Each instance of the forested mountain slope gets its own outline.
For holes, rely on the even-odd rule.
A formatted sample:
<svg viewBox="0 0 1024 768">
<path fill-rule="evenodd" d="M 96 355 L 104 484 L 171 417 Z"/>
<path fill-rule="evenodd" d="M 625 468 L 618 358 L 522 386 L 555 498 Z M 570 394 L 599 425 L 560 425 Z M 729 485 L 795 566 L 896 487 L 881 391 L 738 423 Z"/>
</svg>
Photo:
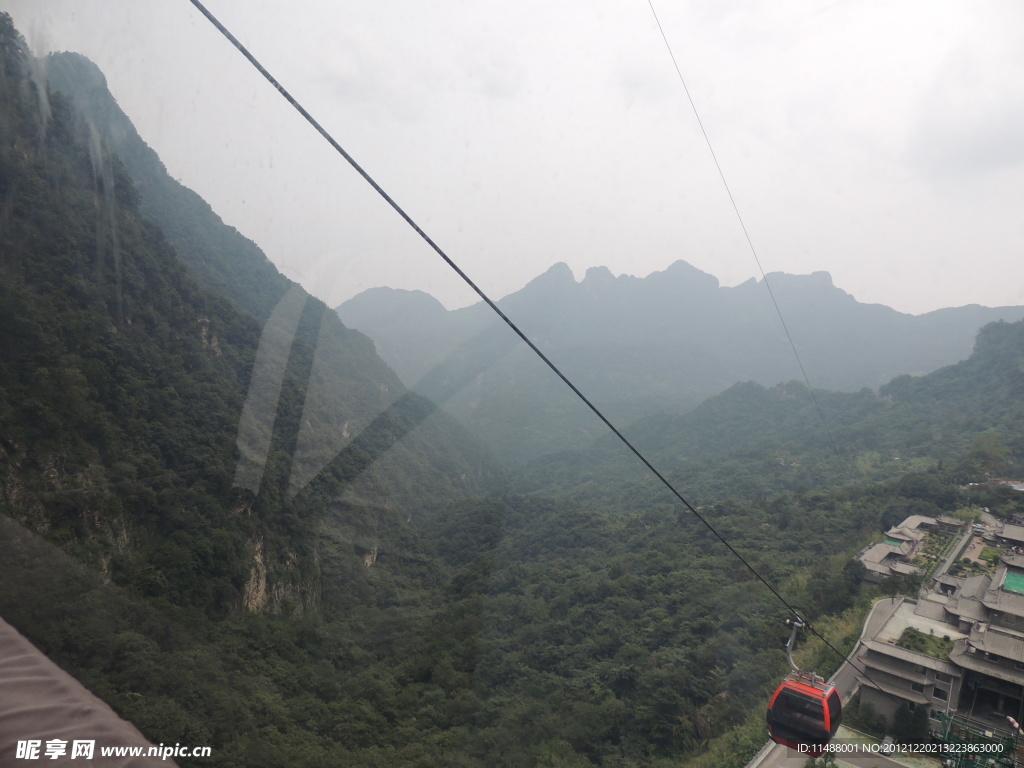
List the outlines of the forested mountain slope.
<svg viewBox="0 0 1024 768">
<path fill-rule="evenodd" d="M 425 559 L 407 523 L 421 505 L 478 493 L 492 480 L 495 465 L 459 426 L 422 397 L 408 393 L 361 333 L 345 328 L 334 313 L 277 274 L 269 262 L 216 220 L 205 204 L 175 211 L 179 237 L 198 232 L 188 260 L 145 214 L 144 197 L 120 156 L 111 150 L 100 107 L 115 109 L 95 68 L 79 56 L 58 57 L 66 82 L 78 74 L 94 86 L 90 115 L 45 80 L 46 64 L 32 58 L 6 13 L 0 17 L 0 340 L 0 507 L 4 521 L 0 613 L 91 684 L 156 740 L 182 738 L 204 718 L 187 714 L 168 687 L 174 674 L 191 679 L 202 670 L 183 672 L 173 653 L 191 654 L 210 628 L 256 615 L 263 630 L 280 615 L 316 622 L 347 607 L 371 605 L 393 592 L 392 571 L 416 571 Z M 129 666 L 157 652 L 168 665 L 160 696 L 135 675 L 120 676 L 96 655 L 109 643 Z M 152 731 L 160 723 L 171 723 L 167 734 Z M 154 177 L 143 177 L 142 189 L 153 189 Z M 118 111 L 111 120 L 131 126 Z"/>
<path fill-rule="evenodd" d="M 981 470 L 993 475 L 1021 470 L 1008 457 L 1024 457 L 1024 321 L 992 323 L 979 330 L 973 353 L 966 360 L 920 377 L 900 376 L 875 391 L 866 388 L 856 393 L 817 391 L 815 403 L 804 385 L 796 382 L 768 388 L 754 382 L 738 383 L 684 415 L 660 414 L 640 419 L 625 429 L 625 434 L 699 502 L 730 496 L 753 498 L 767 494 L 890 478 L 911 470 L 943 463 L 973 475 Z M 607 435 L 586 452 L 566 452 L 528 465 L 521 474 L 518 489 L 560 494 L 570 491 L 599 496 L 600 489 L 638 477 L 639 470 L 623 461 L 624 451 L 618 441 Z M 974 452 L 979 438 L 1004 444 L 1006 461 L 981 467 Z"/>
<path fill-rule="evenodd" d="M 117 155 L 137 189 L 140 213 L 161 227 L 182 261 L 188 265 L 191 274 L 210 292 L 229 298 L 237 308 L 264 323 L 293 284 L 285 278 L 254 243 L 232 227 L 226 225 L 200 196 L 171 177 L 156 152 L 144 142 L 108 90 L 105 77 L 93 63 L 79 54 L 65 52 L 50 55 L 37 64 L 41 78 L 46 78 L 52 89 L 69 96 L 106 152 Z"/>
<path fill-rule="evenodd" d="M 324 312 L 324 305 L 282 275 L 253 242 L 223 222 L 203 199 L 171 177 L 154 151 L 140 137 L 107 88 L 105 78 L 93 63 L 76 53 L 52 54 L 36 65 L 53 90 L 69 95 L 85 122 L 91 138 L 104 153 L 118 157 L 137 191 L 139 213 L 159 226 L 192 277 L 209 293 L 229 300 L 234 309 L 261 324 L 265 366 L 258 363 L 252 386 L 272 387 L 280 377 L 281 362 L 295 349 L 305 349 L 313 358 L 307 362 L 306 383 L 297 385 L 303 391 L 302 418 L 297 422 L 290 485 L 304 485 L 348 444 L 349 436 L 358 434 L 389 407 L 412 404 L 400 382 L 384 367 L 363 335 L 343 326 L 333 313 Z M 482 479 L 494 473 L 493 461 L 445 414 L 422 402 L 414 407 L 418 420 L 429 417 L 429 422 L 406 436 L 385 459 L 419 467 L 435 480 L 466 475 L 446 491 L 480 490 Z M 424 490 L 426 475 L 400 470 L 393 474 L 391 489 L 406 502 L 414 502 Z M 410 446 L 417 440 L 420 448 L 434 443 L 435 462 L 447 468 L 434 474 Z M 264 422 L 274 418 L 266 402 L 250 399 L 246 407 L 261 406 Z M 260 423 L 249 433 L 265 431 L 267 425 Z"/>
<path fill-rule="evenodd" d="M 49 90 L 6 17 L 3 55 L 0 189 L 3 199 L 0 322 L 0 495 L 5 513 L 62 546 L 105 575 L 142 593 L 217 614 L 233 610 L 314 611 L 335 589 L 334 567 L 385 551 L 414 504 L 480 491 L 494 470 L 483 451 L 429 402 L 407 392 L 361 333 L 346 329 L 326 307 L 292 285 L 260 326 L 255 301 L 219 296 L 196 279 L 161 230 L 143 215 L 137 186 L 92 120 L 83 118 L 60 91 Z M 93 66 L 72 56 L 65 61 L 95 75 Z M 234 307 L 235 300 L 248 304 L 248 313 Z M 269 265 L 260 255 L 257 272 Z"/>
<path fill-rule="evenodd" d="M 498 303 L 615 422 L 624 423 L 655 412 L 684 412 L 737 382 L 752 380 L 769 387 L 799 377 L 799 368 L 764 284 L 752 280 L 735 287 L 721 287 L 715 278 L 681 261 L 645 278 L 615 277 L 605 268 L 592 268 L 580 283 L 562 263 Z M 600 432 L 600 425 L 568 395 L 556 380 L 482 303 L 450 312 L 424 293 L 378 288 L 362 293 L 337 308 L 342 320 L 373 337 L 380 354 L 412 388 L 448 408 L 506 459 L 516 464 L 548 450 L 583 446 Z M 828 274 L 797 275 L 770 274 L 770 283 L 813 386 L 847 391 L 879 386 L 899 374 L 922 374 L 967 357 L 979 326 L 995 320 L 1020 320 L 1024 307 L 959 307 L 912 317 L 880 305 L 863 304 L 833 285 Z"/>
</svg>

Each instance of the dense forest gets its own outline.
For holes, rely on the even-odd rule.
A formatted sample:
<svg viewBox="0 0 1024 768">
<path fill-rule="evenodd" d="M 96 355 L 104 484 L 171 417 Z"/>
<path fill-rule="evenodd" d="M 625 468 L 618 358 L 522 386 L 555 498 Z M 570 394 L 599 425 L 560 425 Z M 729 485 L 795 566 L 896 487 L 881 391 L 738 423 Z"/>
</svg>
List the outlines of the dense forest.
<svg viewBox="0 0 1024 768">
<path fill-rule="evenodd" d="M 6 14 L 0 17 L 0 614 L 156 742 L 212 745 L 204 766 L 698 766 L 741 766 L 766 736 L 762 719 L 765 696 L 786 669 L 784 609 L 705 527 L 606 443 L 509 476 L 471 436 L 433 403 L 409 391 L 376 355 L 371 342 L 275 272 L 257 249 L 169 179 L 110 98 L 95 67 L 77 55 L 34 60 Z M 838 457 L 792 389 L 739 385 L 689 414 L 632 427 L 718 529 L 762 575 L 844 647 L 860 632 L 856 618 L 870 599 L 850 558 L 877 531 L 913 512 L 953 511 L 977 502 L 1005 515 L 1020 505 L 1006 490 L 971 498 L 962 483 L 1018 467 L 1024 325 L 986 327 L 970 360 L 925 378 L 897 378 L 878 393 L 822 394 L 822 408 L 834 418 Z M 277 371 L 278 384 L 253 392 L 260 370 Z M 825 673 L 840 660 L 814 649 L 813 665 Z M 271 412 L 251 414 L 269 396 Z"/>
<path fill-rule="evenodd" d="M 854 393 L 816 391 L 814 399 L 803 384 L 792 382 L 769 388 L 753 382 L 738 383 L 685 414 L 661 414 L 636 420 L 624 433 L 700 504 L 727 497 L 754 498 L 842 485 L 889 480 L 911 472 L 940 468 L 961 482 L 1020 471 L 1013 458 L 1024 454 L 1024 322 L 989 324 L 979 332 L 974 351 L 966 360 L 920 377 L 900 376 L 875 391 L 866 388 Z M 565 494 L 597 501 L 626 486 L 638 493 L 655 484 L 634 465 L 623 462 L 620 443 L 609 435 L 585 451 L 567 451 L 528 464 L 518 472 L 513 487 L 520 491 Z"/>
</svg>

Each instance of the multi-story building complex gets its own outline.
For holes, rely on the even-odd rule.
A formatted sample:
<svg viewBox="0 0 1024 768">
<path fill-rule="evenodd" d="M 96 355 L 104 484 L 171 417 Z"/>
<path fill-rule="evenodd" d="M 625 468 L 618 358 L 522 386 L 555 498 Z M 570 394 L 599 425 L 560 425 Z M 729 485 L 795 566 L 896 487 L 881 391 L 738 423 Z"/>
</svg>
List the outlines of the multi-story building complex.
<svg viewBox="0 0 1024 768">
<path fill-rule="evenodd" d="M 862 551 L 859 558 L 865 567 L 865 583 L 876 583 L 889 576 L 917 574 L 921 571 L 910 563 L 921 548 L 922 541 L 926 538 L 927 526 L 936 524 L 935 519 L 922 516 L 913 516 L 886 532 L 884 540 Z"/>
<path fill-rule="evenodd" d="M 896 526 L 889 529 L 885 534 L 884 540 L 867 548 L 860 553 L 859 558 L 865 567 L 865 583 L 874 584 L 889 576 L 898 575 L 914 575 L 922 571 L 911 563 L 921 552 L 928 533 L 944 530 L 949 531 L 957 531 L 962 525 L 960 520 L 943 516 L 937 518 L 923 515 L 912 515 Z"/>
<path fill-rule="evenodd" d="M 916 601 L 905 600 L 897 604 L 878 631 L 864 639 L 858 659 L 866 674 L 860 676 L 862 702 L 868 702 L 880 713 L 891 719 L 900 703 L 906 702 L 911 708 L 926 707 L 934 720 L 940 712 L 973 720 L 994 731 L 1011 731 L 1007 716 L 1020 720 L 1024 702 L 1024 555 L 1004 553 L 993 576 L 942 577 Z"/>
</svg>

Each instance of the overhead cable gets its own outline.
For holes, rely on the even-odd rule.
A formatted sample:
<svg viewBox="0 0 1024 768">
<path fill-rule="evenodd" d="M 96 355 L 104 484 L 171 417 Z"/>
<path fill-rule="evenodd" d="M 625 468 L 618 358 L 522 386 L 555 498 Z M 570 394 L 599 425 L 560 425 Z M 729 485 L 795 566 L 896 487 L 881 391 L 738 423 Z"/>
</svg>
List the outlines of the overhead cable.
<svg viewBox="0 0 1024 768">
<path fill-rule="evenodd" d="M 666 34 L 651 0 L 647 0 L 652 13 L 683 89 L 705 141 L 735 214 L 770 297 L 795 358 L 837 459 L 842 460 L 827 421 L 812 387 L 793 339 L 768 278 L 763 268 L 755 247 L 709 137 L 689 90 Z"/>
<path fill-rule="evenodd" d="M 674 486 L 626 437 L 602 412 L 537 346 L 501 309 L 441 248 L 335 139 L 283 86 L 255 57 L 199 0 L 189 0 L 210 22 L 264 77 L 280 94 L 350 165 L 440 257 L 570 389 L 692 514 L 747 568 L 796 619 L 803 622 L 834 651 L 842 657 L 847 658 L 832 646 L 780 593 Z"/>
</svg>

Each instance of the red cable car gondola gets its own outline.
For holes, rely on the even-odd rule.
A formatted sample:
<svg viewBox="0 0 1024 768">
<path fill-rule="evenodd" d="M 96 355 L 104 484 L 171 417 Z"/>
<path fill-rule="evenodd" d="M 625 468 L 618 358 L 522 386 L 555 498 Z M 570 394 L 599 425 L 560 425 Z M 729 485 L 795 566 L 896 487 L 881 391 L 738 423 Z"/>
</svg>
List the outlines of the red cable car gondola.
<svg viewBox="0 0 1024 768">
<path fill-rule="evenodd" d="M 796 667 L 791 657 L 797 630 L 804 624 L 794 620 L 792 633 L 787 646 L 788 658 L 793 671 L 779 687 L 771 698 L 766 717 L 770 736 L 775 742 L 796 750 L 808 757 L 816 757 L 822 754 L 825 746 L 834 736 L 841 722 L 842 706 L 839 694 L 835 687 L 813 673 L 805 672 Z"/>
</svg>

